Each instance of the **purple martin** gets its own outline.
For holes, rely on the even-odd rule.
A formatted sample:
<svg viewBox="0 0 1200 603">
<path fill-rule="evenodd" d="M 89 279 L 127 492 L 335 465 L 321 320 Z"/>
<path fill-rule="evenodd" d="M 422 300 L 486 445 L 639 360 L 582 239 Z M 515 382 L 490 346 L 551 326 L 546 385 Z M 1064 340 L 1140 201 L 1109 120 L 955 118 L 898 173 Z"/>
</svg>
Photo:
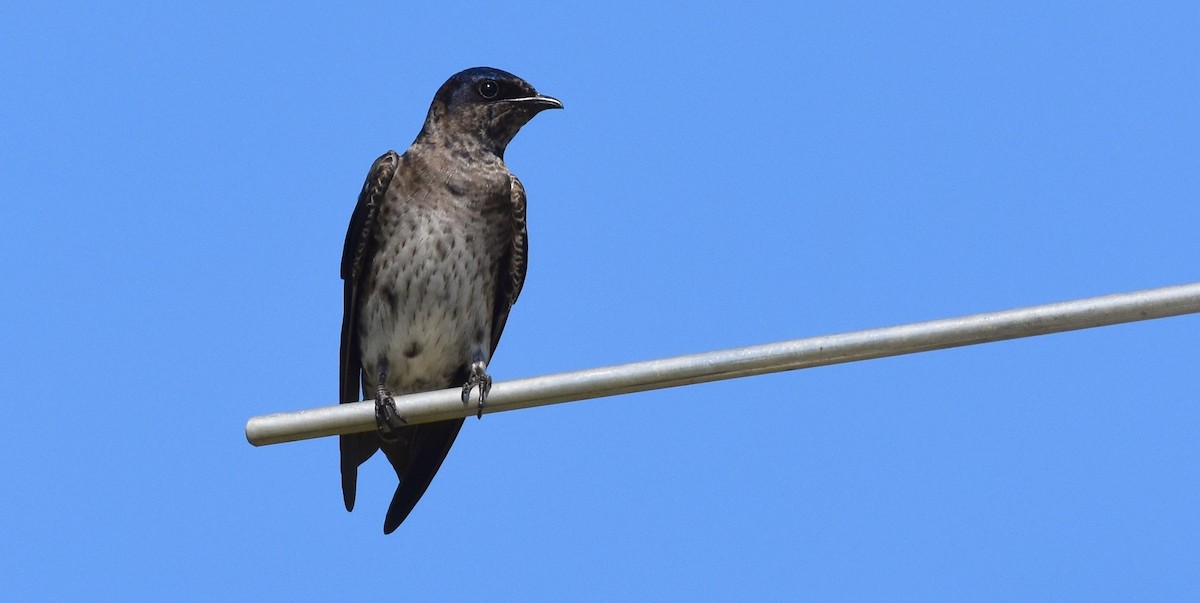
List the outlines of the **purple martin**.
<svg viewBox="0 0 1200 603">
<path fill-rule="evenodd" d="M 384 521 L 384 533 L 391 533 L 402 523 L 429 486 L 461 428 L 463 419 L 407 426 L 392 402 L 392 396 L 461 386 L 465 405 L 472 389 L 478 388 L 480 417 L 492 381 L 486 370 L 512 307 L 524 284 L 527 257 L 526 198 L 523 186 L 502 161 L 506 147 L 522 126 L 543 110 L 563 107 L 557 99 L 539 94 L 531 85 L 514 75 L 497 69 L 480 67 L 454 74 L 436 93 L 420 134 L 402 156 L 391 150 L 373 163 L 351 218 L 343 252 L 344 305 L 340 361 L 340 402 L 353 402 L 374 395 L 379 431 L 340 436 L 342 490 L 347 511 L 354 509 L 358 467 L 381 448 L 400 479 Z"/>
</svg>

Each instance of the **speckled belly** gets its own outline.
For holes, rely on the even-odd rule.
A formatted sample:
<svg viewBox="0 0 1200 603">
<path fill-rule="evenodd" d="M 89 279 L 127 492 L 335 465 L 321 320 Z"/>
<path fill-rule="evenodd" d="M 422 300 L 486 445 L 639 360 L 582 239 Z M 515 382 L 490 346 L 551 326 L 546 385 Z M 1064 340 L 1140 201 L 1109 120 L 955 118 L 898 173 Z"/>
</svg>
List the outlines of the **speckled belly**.
<svg viewBox="0 0 1200 603">
<path fill-rule="evenodd" d="M 455 386 L 453 378 L 460 368 L 476 360 L 490 361 L 490 332 L 496 284 L 495 266 L 481 236 L 472 236 L 462 223 L 447 215 L 434 215 L 424 219 L 399 221 L 396 225 L 405 236 L 384 237 L 391 244 L 378 250 L 372 265 L 372 283 L 366 290 L 377 292 L 365 299 L 359 326 L 363 363 L 369 387 L 375 388 L 381 369 L 385 369 L 388 388 L 396 395 Z"/>
</svg>

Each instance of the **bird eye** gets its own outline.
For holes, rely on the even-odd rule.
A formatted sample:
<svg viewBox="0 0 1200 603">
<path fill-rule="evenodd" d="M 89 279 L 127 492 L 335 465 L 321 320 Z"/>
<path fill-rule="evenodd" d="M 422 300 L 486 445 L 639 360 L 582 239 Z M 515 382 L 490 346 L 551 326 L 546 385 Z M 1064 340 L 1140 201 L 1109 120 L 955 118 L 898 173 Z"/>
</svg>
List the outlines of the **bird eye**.
<svg viewBox="0 0 1200 603">
<path fill-rule="evenodd" d="M 478 91 L 481 96 L 486 99 L 495 99 L 499 92 L 499 86 L 497 82 L 493 80 L 485 80 L 479 84 Z"/>
</svg>

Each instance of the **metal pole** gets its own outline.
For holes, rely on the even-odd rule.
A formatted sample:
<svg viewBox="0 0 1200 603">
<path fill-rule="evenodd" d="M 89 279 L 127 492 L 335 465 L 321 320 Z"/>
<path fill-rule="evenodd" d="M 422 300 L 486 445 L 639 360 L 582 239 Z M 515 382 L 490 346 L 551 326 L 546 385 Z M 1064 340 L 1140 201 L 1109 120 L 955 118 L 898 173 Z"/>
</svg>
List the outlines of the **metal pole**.
<svg viewBox="0 0 1200 603">
<path fill-rule="evenodd" d="M 1188 284 L 938 320 L 667 358 L 496 383 L 491 391 L 484 412 L 491 413 L 669 387 L 1025 337 L 1200 312 L 1200 282 Z M 376 427 L 372 400 L 254 417 L 246 423 L 246 437 L 252 445 L 264 445 L 341 434 L 371 431 Z M 412 424 L 469 416 L 477 411 L 474 399 L 468 407 L 461 402 L 459 388 L 396 397 L 396 408 Z"/>
</svg>

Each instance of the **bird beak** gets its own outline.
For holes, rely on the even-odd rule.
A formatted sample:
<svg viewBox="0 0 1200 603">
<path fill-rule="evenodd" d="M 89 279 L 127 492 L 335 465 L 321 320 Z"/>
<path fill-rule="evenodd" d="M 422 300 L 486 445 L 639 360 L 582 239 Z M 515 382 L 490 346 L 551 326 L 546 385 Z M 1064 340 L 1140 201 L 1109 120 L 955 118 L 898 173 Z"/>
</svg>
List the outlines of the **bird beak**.
<svg viewBox="0 0 1200 603">
<path fill-rule="evenodd" d="M 542 95 L 512 99 L 509 102 L 521 103 L 534 108 L 538 111 L 548 109 L 563 109 L 564 107 L 562 102 L 555 98 Z"/>
</svg>

